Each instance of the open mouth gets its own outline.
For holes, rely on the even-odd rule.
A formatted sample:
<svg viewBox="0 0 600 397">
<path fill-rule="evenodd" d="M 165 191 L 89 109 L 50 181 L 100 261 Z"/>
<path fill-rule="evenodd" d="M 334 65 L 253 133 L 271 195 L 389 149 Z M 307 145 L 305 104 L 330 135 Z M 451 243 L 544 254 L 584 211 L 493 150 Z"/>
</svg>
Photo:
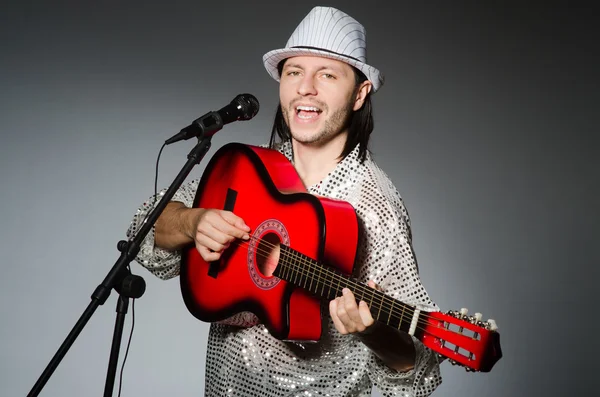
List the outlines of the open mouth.
<svg viewBox="0 0 600 397">
<path fill-rule="evenodd" d="M 300 105 L 295 108 L 298 118 L 307 120 L 316 118 L 317 117 L 322 113 L 322 110 L 314 106 L 310 106 Z"/>
</svg>

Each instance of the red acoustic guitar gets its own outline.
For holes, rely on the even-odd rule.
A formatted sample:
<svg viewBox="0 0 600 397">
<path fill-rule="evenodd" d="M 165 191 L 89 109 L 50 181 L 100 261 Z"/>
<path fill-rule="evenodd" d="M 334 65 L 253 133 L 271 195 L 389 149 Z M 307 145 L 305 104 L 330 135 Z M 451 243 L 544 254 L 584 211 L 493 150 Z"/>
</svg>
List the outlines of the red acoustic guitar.
<svg viewBox="0 0 600 397">
<path fill-rule="evenodd" d="M 320 299 L 330 300 L 340 295 L 343 288 L 348 287 L 358 299 L 367 302 L 375 319 L 415 336 L 427 346 L 455 364 L 463 365 L 467 370 L 488 372 L 502 356 L 498 333 L 493 319 L 483 322 L 480 314 L 467 316 L 466 311 L 445 313 L 423 311 L 392 298 L 351 278 L 358 242 L 358 224 L 355 210 L 349 203 L 308 194 L 292 164 L 280 153 L 274 150 L 232 142 L 218 150 L 207 165 L 201 179 L 194 202 L 194 207 L 227 209 L 240 216 L 252 230 L 250 241 L 239 240 L 225 251 L 217 263 L 206 263 L 193 246 L 183 250 L 180 280 L 182 296 L 189 311 L 199 320 L 213 322 L 224 320 L 237 313 L 248 311 L 254 313 L 277 339 L 293 341 L 319 341 L 323 327 Z M 279 246 L 279 260 L 271 270 L 265 259 L 274 249 Z"/>
</svg>

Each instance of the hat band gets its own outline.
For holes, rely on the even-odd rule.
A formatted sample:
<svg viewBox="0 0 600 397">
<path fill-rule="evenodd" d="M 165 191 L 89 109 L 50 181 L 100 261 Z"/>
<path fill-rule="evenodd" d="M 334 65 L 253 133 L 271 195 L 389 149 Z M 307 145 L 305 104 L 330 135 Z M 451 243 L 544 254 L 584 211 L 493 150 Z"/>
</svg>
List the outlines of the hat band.
<svg viewBox="0 0 600 397">
<path fill-rule="evenodd" d="M 329 50 L 321 48 L 308 46 L 293 46 L 290 48 L 309 49 L 316 50 L 325 52 L 333 54 L 344 57 L 349 58 L 358 62 L 363 62 L 358 59 L 354 57 L 339 53 Z"/>
</svg>

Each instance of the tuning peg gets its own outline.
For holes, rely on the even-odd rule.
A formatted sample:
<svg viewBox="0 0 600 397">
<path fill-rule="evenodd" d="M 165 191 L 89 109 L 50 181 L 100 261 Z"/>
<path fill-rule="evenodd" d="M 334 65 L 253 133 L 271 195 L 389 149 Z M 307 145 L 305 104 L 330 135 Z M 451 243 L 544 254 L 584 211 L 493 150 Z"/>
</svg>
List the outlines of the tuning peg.
<svg viewBox="0 0 600 397">
<path fill-rule="evenodd" d="M 461 308 L 460 311 L 461 317 L 463 318 L 467 315 L 468 311 L 468 309 L 466 308 Z"/>
<path fill-rule="evenodd" d="M 495 320 L 491 319 L 488 319 L 487 321 L 489 325 L 489 329 L 493 331 L 496 331 L 498 328 L 496 323 Z"/>
<path fill-rule="evenodd" d="M 475 313 L 474 315 L 469 317 L 470 322 L 478 326 L 482 326 L 483 323 L 481 322 L 482 316 L 482 314 L 480 313 Z"/>
</svg>

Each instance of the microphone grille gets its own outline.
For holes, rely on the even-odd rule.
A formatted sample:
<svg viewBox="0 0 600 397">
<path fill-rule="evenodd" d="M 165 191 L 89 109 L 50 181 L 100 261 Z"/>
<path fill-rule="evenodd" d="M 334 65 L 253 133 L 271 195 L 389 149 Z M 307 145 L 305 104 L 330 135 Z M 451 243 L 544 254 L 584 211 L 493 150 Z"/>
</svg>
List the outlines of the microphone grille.
<svg viewBox="0 0 600 397">
<path fill-rule="evenodd" d="M 244 120 L 248 120 L 254 117 L 258 113 L 259 109 L 259 103 L 255 96 L 246 93 L 238 95 L 234 98 L 233 102 L 237 105 L 240 110 L 240 115 L 239 119 Z"/>
</svg>

